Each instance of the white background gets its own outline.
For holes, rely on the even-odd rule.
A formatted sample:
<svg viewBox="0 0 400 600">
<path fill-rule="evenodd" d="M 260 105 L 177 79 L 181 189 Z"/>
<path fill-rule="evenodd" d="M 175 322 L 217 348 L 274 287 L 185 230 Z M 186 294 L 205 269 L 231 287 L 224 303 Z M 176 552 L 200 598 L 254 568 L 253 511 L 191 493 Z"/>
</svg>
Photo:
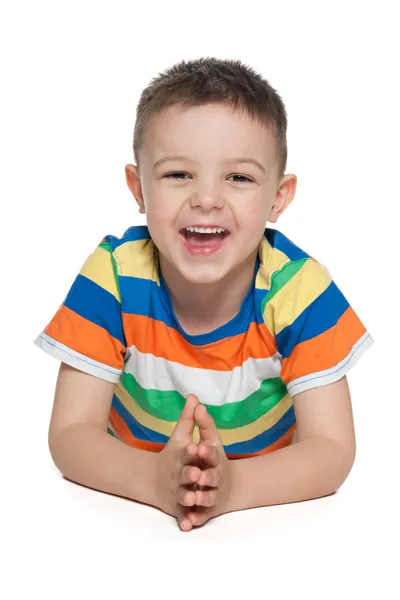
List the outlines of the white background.
<svg viewBox="0 0 400 600">
<path fill-rule="evenodd" d="M 19 2 L 3 2 L 0 17 L 1 82 L 2 336 L 2 522 L 3 572 L 1 584 L 7 598 L 144 598 L 330 598 L 381 597 L 387 600 L 400 597 L 398 574 L 399 503 L 395 492 L 399 476 L 398 428 L 400 396 L 397 384 L 398 292 L 399 121 L 398 58 L 400 53 L 396 2 L 233 2 L 127 2 L 51 1 Z M 160 71 L 178 61 L 203 56 L 240 59 L 262 73 L 283 97 L 288 114 L 288 172 L 299 177 L 295 200 L 275 226 L 326 266 L 376 342 L 349 373 L 357 437 L 357 459 L 349 478 L 335 495 L 321 499 L 228 514 L 190 533 L 181 533 L 173 519 L 153 508 L 65 481 L 53 464 L 47 445 L 47 433 L 59 363 L 33 345 L 33 341 L 57 310 L 87 256 L 107 233 L 119 236 L 130 226 L 144 222 L 125 183 L 124 165 L 134 159 L 131 148 L 136 105 L 141 91 Z"/>
</svg>

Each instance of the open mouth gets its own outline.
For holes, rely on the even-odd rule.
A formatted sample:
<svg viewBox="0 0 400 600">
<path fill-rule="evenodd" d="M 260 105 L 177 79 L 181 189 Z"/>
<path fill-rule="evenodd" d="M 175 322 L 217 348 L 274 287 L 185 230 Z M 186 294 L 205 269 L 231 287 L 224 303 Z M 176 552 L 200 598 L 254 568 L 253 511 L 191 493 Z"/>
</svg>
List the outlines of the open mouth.
<svg viewBox="0 0 400 600">
<path fill-rule="evenodd" d="M 179 231 L 185 238 L 188 241 L 195 244 L 198 243 L 203 245 L 209 242 L 222 241 L 228 237 L 230 233 L 229 231 L 225 229 L 222 231 L 215 231 L 217 230 L 207 232 L 191 231 L 187 228 L 184 228 Z"/>
<path fill-rule="evenodd" d="M 209 254 L 219 249 L 228 238 L 230 236 L 230 232 L 226 229 L 218 227 L 202 228 L 204 227 L 187 227 L 180 230 L 180 234 L 184 242 L 187 249 L 194 254 Z"/>
</svg>

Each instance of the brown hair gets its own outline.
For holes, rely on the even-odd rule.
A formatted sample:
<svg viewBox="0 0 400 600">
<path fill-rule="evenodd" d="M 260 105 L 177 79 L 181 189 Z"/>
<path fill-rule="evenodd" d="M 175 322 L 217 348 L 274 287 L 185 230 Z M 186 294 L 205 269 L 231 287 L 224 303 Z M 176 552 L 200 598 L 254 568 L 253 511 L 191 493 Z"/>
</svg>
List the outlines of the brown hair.
<svg viewBox="0 0 400 600">
<path fill-rule="evenodd" d="M 150 84 L 143 90 L 137 106 L 133 142 L 134 159 L 139 169 L 139 153 L 142 148 L 146 127 L 153 116 L 174 105 L 180 105 L 185 108 L 218 102 L 244 112 L 252 119 L 257 119 L 261 125 L 271 129 L 276 139 L 276 155 L 278 162 L 279 180 L 284 175 L 287 161 L 287 144 L 286 140 L 287 116 L 283 101 L 274 88 L 259 74 L 253 69 L 243 64 L 238 60 L 224 60 L 210 57 L 193 60 L 182 61 L 170 67 L 151 80 Z"/>
</svg>

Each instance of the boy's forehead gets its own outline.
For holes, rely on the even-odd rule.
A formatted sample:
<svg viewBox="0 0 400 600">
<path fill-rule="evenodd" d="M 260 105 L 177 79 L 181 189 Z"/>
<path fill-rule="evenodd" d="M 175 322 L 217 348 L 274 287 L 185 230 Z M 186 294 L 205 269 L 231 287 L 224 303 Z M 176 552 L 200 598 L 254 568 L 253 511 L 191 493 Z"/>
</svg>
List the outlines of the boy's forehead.
<svg viewBox="0 0 400 600">
<path fill-rule="evenodd" d="M 182 126 L 189 126 L 202 128 L 208 124 L 213 125 L 228 126 L 232 128 L 240 128 L 253 129 L 257 131 L 265 128 L 260 122 L 252 118 L 243 111 L 221 103 L 208 103 L 200 106 L 187 107 L 180 105 L 174 105 L 166 108 L 152 118 L 150 125 L 152 129 L 164 131 L 167 127 L 174 127 L 177 122 Z"/>
<path fill-rule="evenodd" d="M 164 154 L 187 154 L 193 147 L 198 149 L 211 145 L 217 152 L 219 148 L 223 154 L 232 153 L 259 154 L 259 159 L 269 160 L 275 155 L 275 138 L 271 129 L 262 124 L 257 119 L 252 119 L 242 111 L 217 103 L 187 108 L 180 106 L 168 107 L 151 119 L 144 137 L 143 147 L 147 155 L 151 155 L 156 160 Z"/>
</svg>

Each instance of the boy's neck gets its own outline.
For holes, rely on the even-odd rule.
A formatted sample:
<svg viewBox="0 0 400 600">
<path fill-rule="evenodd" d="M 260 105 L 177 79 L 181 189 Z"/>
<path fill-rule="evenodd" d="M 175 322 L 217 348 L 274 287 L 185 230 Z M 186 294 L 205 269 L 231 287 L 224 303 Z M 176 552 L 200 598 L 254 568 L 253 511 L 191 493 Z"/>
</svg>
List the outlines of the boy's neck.
<svg viewBox="0 0 400 600">
<path fill-rule="evenodd" d="M 225 324 L 235 317 L 238 313 L 251 284 L 254 274 L 255 263 L 258 251 L 258 247 L 247 259 L 220 281 L 210 284 L 199 284 L 193 283 L 183 278 L 179 271 L 169 263 L 159 253 L 159 263 L 162 274 L 169 291 L 176 316 L 182 328 L 190 335 L 198 335 L 208 333 Z"/>
</svg>

